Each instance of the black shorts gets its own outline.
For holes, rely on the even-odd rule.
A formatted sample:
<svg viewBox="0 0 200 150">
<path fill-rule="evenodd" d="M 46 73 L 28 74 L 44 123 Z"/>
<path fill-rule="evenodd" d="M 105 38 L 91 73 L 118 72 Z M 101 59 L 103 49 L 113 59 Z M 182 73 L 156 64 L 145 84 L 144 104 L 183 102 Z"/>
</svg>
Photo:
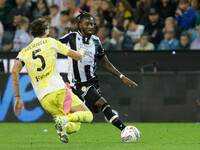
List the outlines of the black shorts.
<svg viewBox="0 0 200 150">
<path fill-rule="evenodd" d="M 99 86 L 97 81 L 92 81 L 94 82 L 86 82 L 76 85 L 76 89 L 72 87 L 72 90 L 74 93 L 75 94 L 83 101 L 87 104 L 88 102 L 91 105 L 93 105 L 102 97 L 101 94 Z"/>
</svg>

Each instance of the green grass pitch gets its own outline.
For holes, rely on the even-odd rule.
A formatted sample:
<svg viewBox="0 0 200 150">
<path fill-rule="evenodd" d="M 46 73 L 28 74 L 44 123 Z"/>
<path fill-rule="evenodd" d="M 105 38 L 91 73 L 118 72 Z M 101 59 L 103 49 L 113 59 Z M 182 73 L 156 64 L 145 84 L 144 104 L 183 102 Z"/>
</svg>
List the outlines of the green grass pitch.
<svg viewBox="0 0 200 150">
<path fill-rule="evenodd" d="M 137 127 L 142 133 L 139 142 L 135 143 L 122 143 L 120 136 L 121 133 L 118 129 L 107 123 L 98 123 L 82 124 L 80 131 L 74 134 L 69 134 L 69 143 L 63 143 L 58 139 L 55 128 L 53 123 L 0 123 L 0 150 L 200 150 L 200 124 L 192 123 L 130 123 L 126 123 L 126 125 L 133 125 Z M 48 130 L 47 132 L 44 132 L 44 128 Z"/>
</svg>

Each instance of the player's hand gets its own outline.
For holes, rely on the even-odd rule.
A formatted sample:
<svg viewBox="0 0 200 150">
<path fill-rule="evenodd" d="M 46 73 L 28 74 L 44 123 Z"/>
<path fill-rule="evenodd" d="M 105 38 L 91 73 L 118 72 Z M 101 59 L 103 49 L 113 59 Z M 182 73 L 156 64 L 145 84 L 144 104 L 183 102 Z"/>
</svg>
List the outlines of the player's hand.
<svg viewBox="0 0 200 150">
<path fill-rule="evenodd" d="M 20 97 L 15 97 L 15 101 L 14 110 L 15 115 L 18 116 L 21 114 L 21 109 L 25 110 L 24 109 L 24 105 L 23 102 Z"/>
<path fill-rule="evenodd" d="M 79 48 L 77 52 L 81 55 L 84 56 L 86 52 L 86 49 L 82 48 Z"/>
<path fill-rule="evenodd" d="M 133 87 L 138 86 L 135 82 L 124 76 L 123 75 L 122 80 L 123 82 L 130 87 Z"/>
<path fill-rule="evenodd" d="M 176 11 L 176 15 L 177 14 L 180 16 L 182 16 L 182 12 L 180 8 L 179 7 Z"/>
</svg>

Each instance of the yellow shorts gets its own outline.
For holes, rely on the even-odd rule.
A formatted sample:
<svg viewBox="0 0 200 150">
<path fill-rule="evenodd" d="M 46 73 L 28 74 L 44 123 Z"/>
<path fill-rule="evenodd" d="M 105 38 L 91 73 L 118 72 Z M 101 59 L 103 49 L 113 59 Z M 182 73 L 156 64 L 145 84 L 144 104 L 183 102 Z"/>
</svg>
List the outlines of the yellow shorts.
<svg viewBox="0 0 200 150">
<path fill-rule="evenodd" d="M 40 102 L 45 111 L 51 115 L 52 116 L 58 115 L 62 116 L 67 115 L 70 111 L 71 107 L 77 106 L 82 104 L 83 103 L 72 91 L 67 88 L 62 89 L 57 91 L 55 91 L 45 96 Z"/>
</svg>

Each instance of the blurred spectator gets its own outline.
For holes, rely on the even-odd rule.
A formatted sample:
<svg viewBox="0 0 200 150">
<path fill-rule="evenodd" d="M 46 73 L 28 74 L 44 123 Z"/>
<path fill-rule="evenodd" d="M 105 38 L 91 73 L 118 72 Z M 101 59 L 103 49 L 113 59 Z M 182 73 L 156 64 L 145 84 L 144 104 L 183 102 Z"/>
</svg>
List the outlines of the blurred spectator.
<svg viewBox="0 0 200 150">
<path fill-rule="evenodd" d="M 13 19 L 13 24 L 15 25 L 16 29 L 14 30 L 19 29 L 20 23 L 20 21 L 23 16 L 20 14 L 16 14 Z"/>
<path fill-rule="evenodd" d="M 95 17 L 95 25 L 96 23 L 95 28 L 94 34 L 96 34 L 98 32 L 99 28 L 103 27 L 104 25 L 104 16 L 100 14 L 96 16 Z"/>
<path fill-rule="evenodd" d="M 89 9 L 87 5 L 87 0 L 80 0 L 80 4 L 76 7 L 82 9 L 84 11 L 89 11 Z"/>
<path fill-rule="evenodd" d="M 114 27 L 119 26 L 123 26 L 123 18 L 119 17 L 116 15 L 112 18 L 112 26 Z"/>
<path fill-rule="evenodd" d="M 200 23 L 200 13 L 196 18 L 196 25 L 199 25 Z"/>
<path fill-rule="evenodd" d="M 189 0 L 179 0 L 179 4 L 177 9 L 176 10 L 176 21 L 179 26 L 184 29 L 189 29 L 195 27 L 195 9 L 192 7 L 190 7 Z"/>
<path fill-rule="evenodd" d="M 141 35 L 140 42 L 136 43 L 133 50 L 136 51 L 148 51 L 155 50 L 155 48 L 152 42 L 151 44 L 149 41 L 149 37 L 148 33 L 144 33 Z"/>
<path fill-rule="evenodd" d="M 46 20 L 44 21 L 49 25 L 47 26 L 51 26 L 51 17 L 47 15 L 48 16 L 44 16 L 42 17 Z"/>
<path fill-rule="evenodd" d="M 187 31 L 183 31 L 185 32 L 182 32 L 180 36 L 179 47 L 180 50 L 189 50 L 190 48 L 190 35 Z"/>
<path fill-rule="evenodd" d="M 66 0 L 66 5 L 64 9 L 63 10 L 69 11 L 69 17 L 71 20 L 74 16 L 75 17 L 79 15 L 79 11 L 81 11 L 83 10 L 78 7 L 77 6 L 76 0 Z"/>
<path fill-rule="evenodd" d="M 19 29 L 16 30 L 13 42 L 13 47 L 11 51 L 14 52 L 18 52 L 20 51 L 27 46 L 27 45 L 31 43 L 32 39 L 28 33 L 27 34 L 27 30 L 29 27 L 29 19 L 26 17 L 21 17 L 21 19 L 19 21 Z"/>
<path fill-rule="evenodd" d="M 163 37 L 162 30 L 163 26 L 164 28 L 164 24 L 163 22 L 160 18 L 158 12 L 155 8 L 151 8 L 149 11 L 149 23 L 145 25 L 145 33 L 146 31 L 149 35 L 149 41 L 154 44 L 154 45 L 156 49 L 158 45 Z"/>
<path fill-rule="evenodd" d="M 4 30 L 11 30 L 11 29 L 13 25 L 14 16 L 18 15 L 25 16 L 31 20 L 32 18 L 31 12 L 30 8 L 26 7 L 25 8 L 25 4 L 26 0 L 16 0 L 16 4 L 17 6 L 11 10 L 11 11 L 7 17 L 6 22 L 6 26 L 3 27 L 7 28 Z"/>
<path fill-rule="evenodd" d="M 126 0 L 119 0 L 116 5 L 117 9 L 117 15 L 121 16 L 122 17 L 124 18 L 122 19 L 131 19 L 133 16 L 133 10 L 130 3 Z"/>
<path fill-rule="evenodd" d="M 60 24 L 58 27 L 57 25 L 59 36 L 60 37 L 64 29 L 64 28 L 68 27 L 66 28 L 70 28 L 71 24 L 69 16 L 69 11 L 63 10 L 65 11 L 61 11 L 60 16 Z"/>
<path fill-rule="evenodd" d="M 0 72 L 4 72 L 5 71 L 4 68 L 3 60 L 1 58 L 0 61 Z"/>
<path fill-rule="evenodd" d="M 0 20 L 0 47 L 1 47 L 1 44 L 2 44 L 3 33 L 4 34 L 4 28 L 3 25 Z M 0 48 L 1 49 L 1 48 Z"/>
<path fill-rule="evenodd" d="M 126 31 L 129 22 L 130 21 L 128 20 L 133 18 L 133 10 L 130 3 L 126 0 L 119 0 L 116 5 L 117 10 L 117 14 L 115 14 L 119 17 L 123 18 L 123 26 Z"/>
<path fill-rule="evenodd" d="M 132 41 L 134 44 L 140 41 L 140 38 L 142 34 L 144 31 L 144 25 L 136 24 L 134 20 L 131 20 L 128 26 L 128 30 L 127 30 L 126 34 L 131 37 Z"/>
<path fill-rule="evenodd" d="M 101 2 L 101 0 L 87 0 L 87 4 L 86 5 L 90 7 L 93 5 L 98 5 L 100 8 Z"/>
<path fill-rule="evenodd" d="M 137 24 L 138 24 L 147 25 L 145 24 L 149 21 L 148 20 L 150 5 L 150 1 L 148 0 L 140 0 L 137 2 L 136 9 L 134 15 L 135 20 Z"/>
<path fill-rule="evenodd" d="M 109 45 L 110 40 L 109 37 L 109 32 L 108 28 L 104 27 L 103 27 L 99 28 L 99 29 L 96 35 L 98 36 L 101 42 L 104 49 L 107 50 L 111 50 L 109 49 L 110 47 L 109 48 L 110 43 Z"/>
<path fill-rule="evenodd" d="M 101 0 L 80 0 L 80 4 L 76 7 L 79 8 L 84 11 L 89 12 L 90 7 L 94 5 L 96 5 L 100 7 L 101 5 Z"/>
<path fill-rule="evenodd" d="M 197 16 L 195 28 L 193 28 L 189 30 L 188 30 L 191 34 L 191 41 L 194 41 L 197 37 L 198 39 L 198 27 L 200 24 L 200 15 L 198 16 Z"/>
<path fill-rule="evenodd" d="M 193 41 L 198 38 L 198 26 L 194 28 L 193 28 L 189 30 L 188 30 L 191 34 L 191 41 Z"/>
<path fill-rule="evenodd" d="M 175 16 L 175 12 L 177 7 L 177 3 L 175 1 L 169 0 L 161 0 L 157 2 L 156 1 L 155 7 L 158 8 L 159 8 L 160 12 L 160 14 L 159 12 L 161 18 L 164 20 L 168 17 L 173 17 Z"/>
<path fill-rule="evenodd" d="M 70 32 L 70 28 L 66 26 L 63 31 L 59 36 L 60 37 L 61 37 L 69 33 Z"/>
<path fill-rule="evenodd" d="M 46 0 L 39 0 L 37 3 L 36 8 L 34 10 L 32 16 L 33 14 L 33 19 L 35 19 L 39 17 L 49 15 L 49 9 L 47 5 Z"/>
<path fill-rule="evenodd" d="M 59 39 L 58 33 L 58 29 L 55 27 L 50 27 L 49 30 L 49 37 L 51 37 L 57 40 Z"/>
<path fill-rule="evenodd" d="M 66 5 L 66 0 L 45 0 L 47 3 L 47 5 L 50 9 L 51 6 L 55 4 L 56 5 L 58 6 L 60 12 L 61 11 L 62 11 Z M 38 0 L 34 0 L 36 1 Z"/>
<path fill-rule="evenodd" d="M 175 30 L 175 38 L 179 39 L 181 34 L 182 30 L 179 26 L 177 26 L 175 21 L 173 17 L 167 17 L 165 20 L 165 25 L 163 29 L 163 34 L 165 32 L 165 28 L 169 27 L 169 26 L 174 28 Z"/>
<path fill-rule="evenodd" d="M 71 26 L 70 31 L 74 32 L 72 31 L 78 31 L 78 19 L 76 18 L 72 18 L 71 21 Z"/>
<path fill-rule="evenodd" d="M 15 14 L 13 18 L 12 24 L 10 24 L 9 29 L 11 30 L 5 30 L 5 27 L 4 30 L 5 32 L 4 33 L 2 41 L 2 45 L 4 45 L 3 47 L 3 51 L 9 51 L 12 47 L 13 40 L 15 33 L 16 30 L 19 29 L 19 22 L 22 16 L 20 15 L 22 14 Z"/>
<path fill-rule="evenodd" d="M 136 7 L 136 2 L 139 0 L 128 0 L 128 1 L 131 5 L 131 6 L 134 10 Z M 112 0 L 113 5 L 116 5 L 118 1 L 119 0 Z M 150 1 L 151 1 L 152 0 L 150 0 Z"/>
<path fill-rule="evenodd" d="M 12 8 L 12 6 L 8 3 L 6 3 L 6 0 L 0 0 L 0 20 L 2 23 L 3 25 L 5 23 L 6 19 Z"/>
<path fill-rule="evenodd" d="M 112 32 L 112 37 L 109 44 L 110 44 L 109 46 L 109 50 L 132 50 L 133 48 L 133 44 L 130 37 L 125 34 L 124 31 L 123 27 L 119 26 L 115 26 L 117 27 L 113 27 Z"/>
<path fill-rule="evenodd" d="M 113 5 L 112 1 L 110 0 L 102 0 L 102 3 L 100 7 L 100 13 L 103 14 L 103 15 L 105 19 L 105 25 L 110 28 L 112 27 L 112 19 L 115 14 L 116 11 L 114 6 Z"/>
<path fill-rule="evenodd" d="M 178 49 L 179 47 L 179 40 L 175 39 L 174 36 L 175 32 L 173 27 L 167 27 L 165 30 L 164 34 L 164 38 L 160 43 L 158 47 L 158 50 L 171 50 Z"/>
<path fill-rule="evenodd" d="M 195 39 L 191 44 L 190 49 L 195 50 L 199 50 L 200 48 L 200 24 L 198 27 L 198 38 Z"/>
<path fill-rule="evenodd" d="M 51 23 L 51 27 L 52 26 L 56 27 L 60 25 L 60 13 L 57 5 L 53 4 L 55 5 L 51 5 L 50 10 Z"/>
<path fill-rule="evenodd" d="M 100 8 L 98 5 L 92 5 L 91 7 L 90 5 L 89 12 L 90 14 L 95 17 L 99 14 Z"/>
</svg>

